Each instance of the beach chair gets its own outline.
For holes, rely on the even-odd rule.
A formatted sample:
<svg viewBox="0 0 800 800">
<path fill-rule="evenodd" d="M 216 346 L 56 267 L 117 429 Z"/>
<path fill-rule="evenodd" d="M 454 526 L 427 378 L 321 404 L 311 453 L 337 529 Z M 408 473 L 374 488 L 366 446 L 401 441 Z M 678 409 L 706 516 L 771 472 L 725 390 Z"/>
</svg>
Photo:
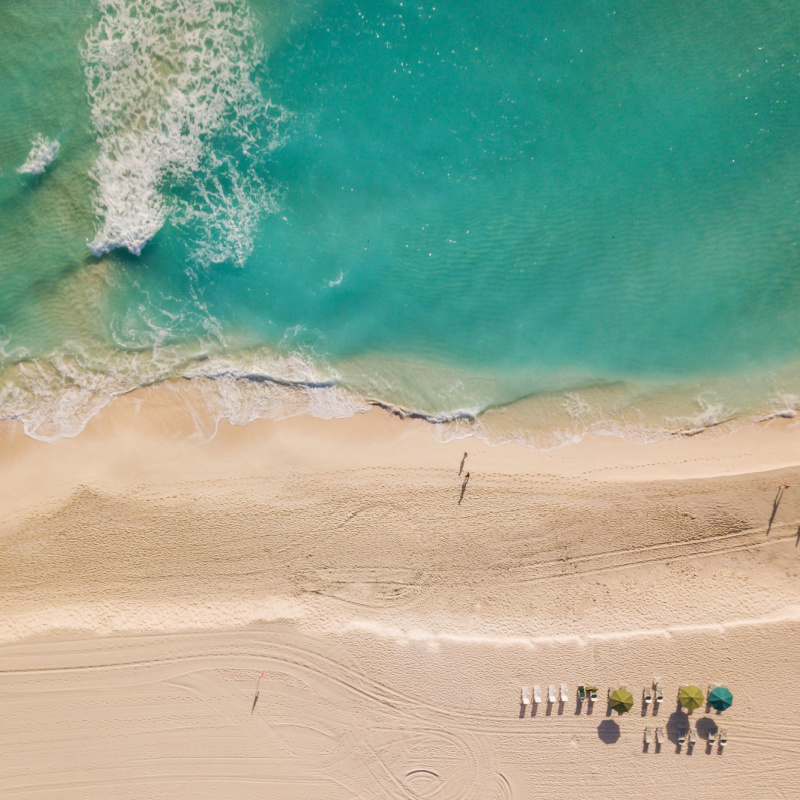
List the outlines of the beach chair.
<svg viewBox="0 0 800 800">
<path fill-rule="evenodd" d="M 645 728 L 644 739 L 646 745 L 651 745 L 653 742 L 653 730 L 651 726 L 648 726 Z"/>
<path fill-rule="evenodd" d="M 724 748 L 724 747 L 727 742 L 727 729 L 724 728 L 720 730 L 719 741 L 719 745 L 720 749 Z"/>
<path fill-rule="evenodd" d="M 693 747 L 696 743 L 697 739 L 696 738 L 696 733 L 694 729 L 690 727 L 688 735 L 688 739 L 689 747 Z"/>
<path fill-rule="evenodd" d="M 530 694 L 529 687 L 523 686 L 521 690 L 521 703 L 524 707 L 530 705 Z"/>
<path fill-rule="evenodd" d="M 534 701 L 537 705 L 541 703 L 541 694 L 539 685 L 534 685 L 533 690 Z"/>
<path fill-rule="evenodd" d="M 709 731 L 708 742 L 709 746 L 713 746 L 716 742 L 717 729 L 713 728 Z"/>
<path fill-rule="evenodd" d="M 578 700 L 581 704 L 585 701 L 586 697 L 585 685 L 578 685 Z"/>
<path fill-rule="evenodd" d="M 556 701 L 556 696 L 555 685 L 549 685 L 548 699 L 550 704 L 554 704 Z"/>
<path fill-rule="evenodd" d="M 656 695 L 655 700 L 656 703 L 661 703 L 663 700 L 663 691 L 660 683 L 658 681 L 655 685 L 655 691 Z"/>
<path fill-rule="evenodd" d="M 646 706 L 652 702 L 652 687 L 645 687 L 643 691 L 643 702 L 645 706 Z"/>
<path fill-rule="evenodd" d="M 562 682 L 561 686 L 560 699 L 562 703 L 566 703 L 568 701 L 568 697 L 567 684 Z"/>
<path fill-rule="evenodd" d="M 683 745 L 686 741 L 687 729 L 681 725 L 678 730 L 678 741 L 679 745 Z"/>
<path fill-rule="evenodd" d="M 656 743 L 660 745 L 666 743 L 666 738 L 664 728 L 659 725 L 656 729 Z"/>
<path fill-rule="evenodd" d="M 593 703 L 597 701 L 597 694 L 598 690 L 596 686 L 587 686 L 586 689 L 588 695 L 589 701 Z"/>
</svg>

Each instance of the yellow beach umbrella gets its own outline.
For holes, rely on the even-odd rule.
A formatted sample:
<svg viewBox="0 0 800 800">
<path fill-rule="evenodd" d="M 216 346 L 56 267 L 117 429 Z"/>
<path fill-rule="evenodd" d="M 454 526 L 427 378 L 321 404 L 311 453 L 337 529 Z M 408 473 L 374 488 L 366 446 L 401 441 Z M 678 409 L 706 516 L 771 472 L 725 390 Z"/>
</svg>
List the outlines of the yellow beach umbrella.
<svg viewBox="0 0 800 800">
<path fill-rule="evenodd" d="M 699 687 L 692 685 L 680 687 L 678 698 L 681 705 L 689 711 L 692 711 L 701 706 L 705 699 L 702 691 Z"/>
<path fill-rule="evenodd" d="M 631 693 L 626 688 L 620 688 L 613 691 L 609 697 L 609 703 L 611 708 L 621 714 L 630 711 L 634 703 L 634 699 Z"/>
</svg>

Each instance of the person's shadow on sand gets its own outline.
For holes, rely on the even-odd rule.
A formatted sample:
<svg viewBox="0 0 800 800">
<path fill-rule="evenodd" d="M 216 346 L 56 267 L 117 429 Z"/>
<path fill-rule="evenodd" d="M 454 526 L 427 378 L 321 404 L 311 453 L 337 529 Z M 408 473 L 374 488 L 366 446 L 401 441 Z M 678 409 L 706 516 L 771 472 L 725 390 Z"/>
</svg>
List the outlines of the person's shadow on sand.
<svg viewBox="0 0 800 800">
<path fill-rule="evenodd" d="M 468 471 L 462 484 L 460 496 L 458 503 L 460 506 L 462 502 L 465 494 L 465 493 L 470 477 L 470 473 Z"/>
<path fill-rule="evenodd" d="M 785 490 L 789 486 L 782 484 L 778 489 L 775 497 L 773 501 L 773 505 L 771 515 L 769 519 L 766 535 L 769 536 L 773 524 L 780 504 L 782 500 Z"/>
</svg>

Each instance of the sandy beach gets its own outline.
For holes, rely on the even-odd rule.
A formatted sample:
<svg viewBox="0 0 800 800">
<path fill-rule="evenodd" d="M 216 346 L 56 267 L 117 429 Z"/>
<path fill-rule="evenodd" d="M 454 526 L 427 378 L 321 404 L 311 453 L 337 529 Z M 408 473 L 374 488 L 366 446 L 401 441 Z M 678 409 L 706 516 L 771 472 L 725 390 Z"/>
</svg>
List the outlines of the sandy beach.
<svg viewBox="0 0 800 800">
<path fill-rule="evenodd" d="M 242 426 L 198 424 L 197 406 L 183 385 L 135 391 L 99 414 L 79 437 L 50 445 L 26 438 L 17 422 L 0 424 L 0 796 L 11 798 L 309 798 L 433 798 L 451 800 L 510 798 L 715 797 L 759 800 L 800 796 L 800 698 L 795 687 L 800 638 L 800 421 L 777 418 L 724 437 L 713 431 L 644 446 L 600 436 L 544 453 L 511 443 L 494 448 L 474 439 L 440 443 L 428 423 L 398 419 L 379 409 L 345 420 L 293 419 Z M 678 687 L 729 685 L 735 701 L 722 715 L 704 706 L 688 716 L 700 739 L 693 749 L 678 746 Z M 520 707 L 520 688 L 568 684 L 568 702 Z M 607 709 L 607 688 L 628 686 L 637 703 L 621 717 Z M 660 676 L 665 702 L 643 709 L 642 688 Z M 597 704 L 577 703 L 576 687 L 591 682 L 600 689 Z M 659 746 L 642 744 L 646 726 L 663 727 L 670 740 Z M 714 725 L 728 729 L 726 749 L 706 744 Z"/>
</svg>

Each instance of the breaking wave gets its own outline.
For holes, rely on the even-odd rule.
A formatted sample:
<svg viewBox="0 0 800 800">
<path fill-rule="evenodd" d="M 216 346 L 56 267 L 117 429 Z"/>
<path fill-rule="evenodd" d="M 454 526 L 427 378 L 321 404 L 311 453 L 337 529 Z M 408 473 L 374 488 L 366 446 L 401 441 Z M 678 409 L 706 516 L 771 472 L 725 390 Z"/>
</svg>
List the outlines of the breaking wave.
<svg viewBox="0 0 800 800">
<path fill-rule="evenodd" d="M 60 147 L 60 142 L 46 138 L 40 132 L 31 142 L 31 149 L 25 161 L 16 171 L 22 174 L 38 175 L 43 173 L 47 167 L 57 157 Z"/>
<path fill-rule="evenodd" d="M 98 19 L 86 36 L 82 54 L 93 128 L 100 149 L 90 174 L 98 185 L 93 205 L 99 226 L 89 247 L 95 256 L 122 247 L 137 255 L 170 217 L 176 223 L 201 228 L 196 256 L 210 264 L 229 260 L 241 265 L 252 250 L 254 228 L 261 214 L 274 210 L 274 196 L 257 169 L 259 160 L 278 144 L 278 124 L 286 115 L 263 96 L 254 76 L 263 54 L 254 22 L 243 0 L 101 0 Z"/>
</svg>

